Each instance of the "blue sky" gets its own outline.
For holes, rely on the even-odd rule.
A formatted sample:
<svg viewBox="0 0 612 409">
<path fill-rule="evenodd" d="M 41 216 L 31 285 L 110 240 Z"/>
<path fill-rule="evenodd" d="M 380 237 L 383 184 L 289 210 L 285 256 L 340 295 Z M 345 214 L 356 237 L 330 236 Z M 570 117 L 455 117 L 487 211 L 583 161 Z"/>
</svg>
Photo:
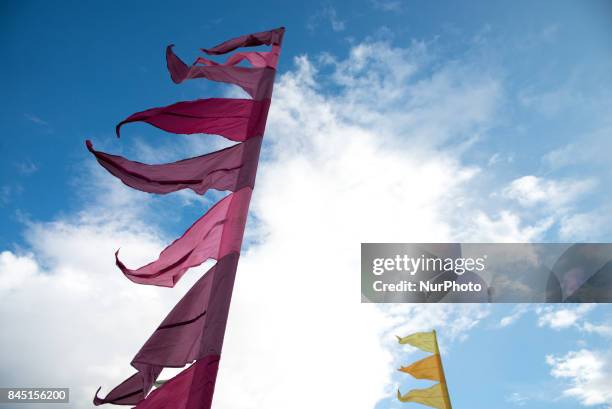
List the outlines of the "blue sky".
<svg viewBox="0 0 612 409">
<path fill-rule="evenodd" d="M 566 356 L 567 351 L 589 348 L 600 350 L 608 347 L 610 340 L 579 328 L 585 317 L 569 325 L 552 325 L 535 306 L 515 307 L 508 305 L 496 305 L 490 310 L 490 314 L 466 340 L 453 343 L 442 353 L 453 406 L 458 408 L 467 407 L 485 408 L 493 406 L 503 408 L 525 407 L 530 408 L 575 408 L 580 406 L 575 400 L 562 397 L 568 385 L 551 376 L 551 364 L 547 363 L 546 356 Z M 404 366 L 428 354 L 416 352 L 413 348 L 396 345 L 398 364 Z M 415 380 L 399 372 L 394 377 L 404 394 L 409 389 L 429 386 L 432 382 Z M 585 314 L 591 320 L 609 322 L 611 313 L 608 307 L 599 307 Z M 500 325 L 500 318 L 512 316 L 518 309 L 525 308 L 526 314 L 512 324 Z M 380 402 L 378 408 L 398 408 L 403 406 L 392 399 Z M 583 366 L 584 376 L 589 372 Z M 592 407 L 608 407 L 603 404 Z"/>
<path fill-rule="evenodd" d="M 607 407 L 612 397 L 589 406 L 589 399 L 602 391 L 601 380 L 583 376 L 593 360 L 601 362 L 600 374 L 612 374 L 612 310 L 604 305 L 591 308 L 504 305 L 371 311 L 354 304 L 358 290 L 344 294 L 345 278 L 357 284 L 359 241 L 609 241 L 612 236 L 609 157 L 612 120 L 612 5 L 606 1 L 550 1 L 530 2 L 373 0 L 357 2 L 238 2 L 231 6 L 182 1 L 180 6 L 159 2 L 3 2 L 0 18 L 3 94 L 0 182 L 0 272 L 7 284 L 0 320 L 22 312 L 25 324 L 2 345 L 28 355 L 29 340 L 45 318 L 52 352 L 65 353 L 60 319 L 25 312 L 35 303 L 59 314 L 86 303 L 91 310 L 73 316 L 74 327 L 92 325 L 87 316 L 109 319 L 123 335 L 92 328 L 74 335 L 84 343 L 102 342 L 80 333 L 98 334 L 104 345 L 127 345 L 101 353 L 84 369 L 78 350 L 60 373 L 28 363 L 0 373 L 3 382 L 58 379 L 76 390 L 77 407 L 85 407 L 87 392 L 102 382 L 108 387 L 130 373 L 127 364 L 141 337 L 178 298 L 154 289 L 137 290 L 146 311 L 138 319 L 120 316 L 134 305 L 132 287 L 121 280 L 106 252 L 127 243 L 126 257 L 136 263 L 145 261 L 192 222 L 210 202 L 185 195 L 154 199 L 130 192 L 95 169 L 83 142 L 91 137 L 96 147 L 141 160 L 158 162 L 198 155 L 218 146 L 217 140 L 171 136 L 141 124 L 127 126 L 120 141 L 114 139 L 114 125 L 132 112 L 184 100 L 229 93 L 228 88 L 195 81 L 176 86 L 165 71 L 164 47 L 173 42 L 179 55 L 191 61 L 200 49 L 235 35 L 285 25 L 287 29 L 248 235 L 250 247 L 241 264 L 265 284 L 245 273 L 235 295 L 234 324 L 226 342 L 227 379 L 219 385 L 220 407 L 251 407 L 230 393 L 235 378 L 266 408 L 286 407 L 283 368 L 284 354 L 304 355 L 304 374 L 294 379 L 328 404 L 384 408 L 418 407 L 384 398 L 400 383 L 403 391 L 423 384 L 394 373 L 393 367 L 421 356 L 391 342 L 393 331 L 420 330 L 434 322 L 441 333 L 453 403 L 455 408 L 546 408 Z M 313 382 L 308 362 L 324 353 L 332 376 L 340 365 L 363 362 L 363 374 L 337 373 L 331 382 Z M 249 352 L 258 356 L 263 349 L 279 359 L 266 378 L 274 385 L 255 379 L 256 358 L 240 363 Z M 363 340 L 346 347 L 333 320 L 342 321 Z M 301 336 L 292 350 L 280 345 L 283 331 Z M 304 289 L 296 294 L 269 283 L 282 279 Z M 313 278 L 320 270 L 325 288 L 302 282 L 300 274 Z M 290 276 L 285 268 L 303 253 L 319 255 L 295 265 Z M 91 303 L 104 289 L 119 294 L 103 303 Z M 258 334 L 247 347 L 238 341 L 250 328 Z M 370 376 L 384 388 L 354 385 Z M 46 356 L 40 357 L 48 369 L 61 362 Z M 285 305 L 283 313 L 270 308 L 271 298 Z M 319 307 L 310 306 L 312 291 L 319 291 Z M 332 346 L 318 344 L 326 333 Z M 382 349 L 369 336 L 383 338 Z M 296 407 L 317 402 L 304 398 Z M 360 389 L 354 398 L 339 396 Z"/>
<path fill-rule="evenodd" d="M 388 37 L 395 45 L 417 40 L 429 42 L 443 61 L 461 58 L 467 53 L 482 53 L 491 65 L 485 69 L 502 69 L 507 89 L 531 103 L 524 106 L 511 99 L 502 102 L 504 113 L 494 125 L 495 138 L 489 138 L 469 156 L 479 161 L 497 151 L 511 155 L 514 162 L 504 170 L 509 178 L 521 170 L 538 171 L 541 155 L 600 129 L 610 105 L 611 6 L 605 0 L 579 4 L 575 2 L 514 2 L 511 7 L 498 2 L 446 2 L 442 3 L 389 1 L 367 2 L 305 4 L 262 3 L 259 9 L 251 2 L 236 3 L 241 12 L 229 14 L 226 8 L 195 2 L 182 2 L 180 7 L 172 7 L 160 2 L 135 2 L 108 4 L 100 2 L 65 2 L 60 6 L 43 2 L 3 4 L 1 42 L 9 63 L 1 66 L 5 101 L 2 113 L 3 149 L 7 158 L 0 166 L 0 184 L 3 190 L 3 227 L 0 242 L 5 247 L 19 240 L 20 214 L 46 220 L 61 212 L 75 210 L 71 184 L 77 171 L 73 165 L 87 155 L 81 142 L 84 138 L 111 138 L 114 124 L 131 112 L 183 98 L 201 97 L 201 84 L 173 85 L 164 69 L 163 49 L 167 43 L 177 43 L 177 52 L 191 60 L 202 43 L 231 36 L 247 27 L 256 31 L 279 25 L 288 26 L 287 40 L 280 66 L 281 72 L 289 68 L 295 55 L 326 52 L 345 57 L 350 44 L 372 36 Z M 556 106 L 543 115 L 537 95 L 557 91 L 566 93 L 549 97 Z M 558 171 L 580 177 L 592 170 L 595 164 Z M 603 191 L 590 197 L 587 206 L 607 198 Z M 342 25 L 333 29 L 329 9 Z M 128 132 L 122 144 L 132 142 Z"/>
</svg>

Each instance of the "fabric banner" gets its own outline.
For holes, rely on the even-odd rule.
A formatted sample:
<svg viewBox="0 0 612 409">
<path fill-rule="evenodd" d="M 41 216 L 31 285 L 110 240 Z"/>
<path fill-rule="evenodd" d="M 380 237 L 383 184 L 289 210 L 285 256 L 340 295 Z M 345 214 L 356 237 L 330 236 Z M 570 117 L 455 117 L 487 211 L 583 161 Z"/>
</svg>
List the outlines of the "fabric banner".
<svg viewBox="0 0 612 409">
<path fill-rule="evenodd" d="M 246 99 L 210 98 L 176 103 L 168 106 L 153 108 L 133 114 L 121 122 L 116 127 L 116 135 L 120 137 L 120 128 L 126 123 L 142 121 L 150 124 L 165 131 L 177 134 L 193 134 L 198 133 L 217 134 L 234 141 L 243 141 L 250 138 L 263 135 L 270 103 L 269 99 L 258 101 Z"/>
<path fill-rule="evenodd" d="M 201 57 L 197 57 L 195 64 L 202 64 L 206 66 L 234 66 L 245 60 L 249 62 L 254 67 L 259 68 L 268 67 L 275 68 L 277 64 L 278 53 L 274 52 L 240 52 L 232 55 L 223 63 L 219 63 L 212 60 Z"/>
<path fill-rule="evenodd" d="M 196 64 L 189 66 L 180 59 L 172 50 L 173 45 L 169 45 L 166 50 L 166 58 L 168 70 L 173 81 L 178 84 L 188 79 L 204 78 L 213 81 L 233 84 L 239 86 L 255 100 L 271 99 L 272 87 L 275 75 L 275 69 L 268 67 L 261 67 L 257 68 L 228 65 L 219 65 L 201 66 Z"/>
<path fill-rule="evenodd" d="M 204 155 L 171 163 L 155 165 L 150 165 L 129 160 L 120 156 L 110 154 L 95 150 L 91 142 L 86 140 L 87 149 L 94 155 L 101 166 L 128 186 L 141 191 L 158 194 L 165 194 L 183 189 L 191 189 L 196 193 L 202 195 L 209 189 L 236 191 L 246 187 L 254 188 L 255 178 L 262 138 L 256 137 L 228 148 Z"/>
<path fill-rule="evenodd" d="M 203 49 L 201 50 L 210 55 L 218 55 L 225 54 L 241 47 L 250 47 L 264 45 L 281 45 L 283 36 L 285 30 L 283 26 L 272 30 L 249 34 L 240 36 L 226 41 L 209 49 Z"/>
<path fill-rule="evenodd" d="M 218 356 L 221 352 L 228 313 L 239 255 L 235 251 L 222 258 L 201 278 L 195 284 L 177 304 L 138 352 L 130 364 L 139 371 L 113 389 L 104 399 L 96 397 L 93 402 L 97 405 L 105 403 L 126 404 L 135 404 L 144 399 L 164 367 L 180 367 L 207 356 Z"/>
<path fill-rule="evenodd" d="M 220 356 L 210 355 L 196 362 L 176 376 L 163 384 L 160 388 L 153 390 L 146 399 L 140 402 L 134 409 L 208 409 L 211 407 Z"/>
<path fill-rule="evenodd" d="M 198 266 L 210 259 L 218 260 L 216 264 L 189 290 L 148 339 L 130 363 L 138 371 L 101 398 L 95 393 L 94 404 L 136 405 L 137 409 L 210 409 L 213 395 L 235 277 L 269 106 L 284 28 L 272 30 L 240 36 L 203 51 L 212 55 L 221 55 L 243 47 L 271 45 L 272 51 L 238 52 L 221 63 L 200 57 L 190 67 L 174 54 L 171 45 L 166 48 L 167 66 L 173 81 L 179 83 L 187 79 L 200 78 L 236 85 L 245 90 L 252 99 L 211 98 L 180 102 L 135 113 L 117 125 L 116 132 L 119 137 L 121 125 L 132 122 L 145 122 L 168 132 L 180 134 L 206 133 L 219 135 L 243 143 L 212 153 L 167 164 L 149 165 L 95 150 L 89 140 L 86 146 L 105 169 L 130 187 L 150 193 L 164 194 L 188 188 L 202 195 L 209 189 L 233 191 L 214 205 L 179 238 L 165 248 L 155 261 L 136 269 L 127 268 L 119 258 L 119 249 L 115 254 L 117 267 L 132 281 L 139 284 L 173 287 L 189 268 Z M 157 379 L 165 367 L 182 368 L 190 364 L 180 374 L 162 383 Z M 241 62 L 249 62 L 251 67 L 238 66 Z M 162 386 L 150 392 L 156 382 Z"/>
<path fill-rule="evenodd" d="M 433 332 L 419 332 L 402 338 L 402 337 L 397 336 L 398 342 L 401 344 L 408 344 L 412 346 L 420 349 L 427 352 L 438 353 L 436 346 L 435 335 Z"/>
<path fill-rule="evenodd" d="M 209 259 L 219 259 L 232 252 L 240 251 L 247 213 L 252 190 L 247 187 L 229 195 L 210 208 L 206 214 L 199 219 L 178 239 L 161 252 L 157 260 L 137 269 L 129 269 L 120 260 L 118 256 L 119 249 L 116 254 L 116 264 L 127 277 L 135 283 L 168 287 L 173 287 L 188 269 L 199 265 Z"/>
<path fill-rule="evenodd" d="M 440 377 L 441 371 L 439 364 L 439 357 L 435 355 L 431 355 L 412 364 L 406 367 L 401 367 L 399 371 L 409 374 L 418 379 L 427 379 L 437 381 L 441 381 Z"/>
<path fill-rule="evenodd" d="M 444 399 L 444 392 L 441 384 L 439 383 L 425 389 L 415 389 L 410 391 L 403 396 L 398 389 L 397 396 L 401 402 L 413 402 L 418 403 L 439 409 L 451 409 Z"/>
</svg>

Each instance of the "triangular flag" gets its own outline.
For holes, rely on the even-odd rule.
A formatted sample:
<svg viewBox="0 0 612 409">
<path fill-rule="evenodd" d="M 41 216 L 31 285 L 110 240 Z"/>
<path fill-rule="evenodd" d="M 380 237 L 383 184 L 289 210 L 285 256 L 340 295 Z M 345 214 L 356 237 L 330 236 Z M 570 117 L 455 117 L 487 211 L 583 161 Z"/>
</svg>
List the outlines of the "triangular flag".
<svg viewBox="0 0 612 409">
<path fill-rule="evenodd" d="M 441 372 L 437 355 L 432 355 L 413 363 L 409 366 L 400 368 L 399 371 L 407 373 L 418 379 L 427 379 L 437 381 L 441 381 L 440 376 Z"/>
<path fill-rule="evenodd" d="M 450 404 L 447 404 L 444 398 L 444 392 L 440 383 L 438 383 L 427 389 L 414 389 L 402 396 L 398 389 L 397 398 L 402 402 L 413 402 L 418 403 L 439 409 L 451 409 Z"/>
<path fill-rule="evenodd" d="M 420 332 L 418 333 L 412 334 L 402 338 L 402 337 L 397 336 L 398 340 L 400 344 L 408 344 L 420 349 L 428 352 L 437 353 L 436 341 L 434 332 Z"/>
</svg>

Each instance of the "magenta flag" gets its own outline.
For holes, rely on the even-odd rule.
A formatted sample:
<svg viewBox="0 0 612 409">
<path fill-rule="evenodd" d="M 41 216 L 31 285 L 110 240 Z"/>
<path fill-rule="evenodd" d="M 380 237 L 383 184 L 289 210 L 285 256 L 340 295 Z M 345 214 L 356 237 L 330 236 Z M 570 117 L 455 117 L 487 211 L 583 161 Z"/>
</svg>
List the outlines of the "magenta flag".
<svg viewBox="0 0 612 409">
<path fill-rule="evenodd" d="M 197 57 L 195 64 L 202 64 L 208 66 L 233 66 L 241 62 L 247 60 L 253 67 L 260 68 L 267 67 L 276 68 L 278 57 L 278 52 L 240 52 L 232 55 L 223 63 L 219 63 L 212 60 L 201 57 Z"/>
<path fill-rule="evenodd" d="M 198 361 L 161 386 L 150 393 L 146 400 L 141 401 L 134 409 L 209 409 L 211 406 L 220 357 L 211 355 L 203 359 Z"/>
<path fill-rule="evenodd" d="M 267 67 L 257 67 L 257 68 L 228 65 L 221 65 L 201 66 L 194 64 L 189 66 L 176 56 L 172 50 L 173 45 L 169 45 L 166 50 L 167 67 L 173 81 L 178 84 L 188 79 L 205 78 L 209 80 L 237 85 L 247 92 L 254 100 L 271 99 L 272 87 L 275 75 L 275 69 Z"/>
<path fill-rule="evenodd" d="M 190 189 L 198 194 L 202 195 L 209 189 L 236 191 L 244 187 L 254 187 L 255 178 L 262 138 L 256 137 L 228 148 L 204 155 L 171 163 L 155 165 L 150 165 L 128 160 L 122 157 L 94 150 L 91 141 L 86 141 L 87 148 L 96 158 L 100 165 L 128 186 L 144 192 L 159 194 L 165 194 L 183 189 Z"/>
<path fill-rule="evenodd" d="M 226 323 L 239 255 L 235 251 L 222 258 L 189 290 L 163 321 L 135 356 L 131 363 L 138 372 L 116 387 L 104 398 L 94 397 L 94 404 L 98 405 L 103 403 L 128 404 L 134 405 L 144 398 L 164 367 L 182 367 L 196 360 L 220 355 L 224 336 Z"/>
<path fill-rule="evenodd" d="M 117 267 L 132 281 L 139 284 L 173 287 L 189 268 L 198 266 L 211 258 L 218 262 L 204 274 L 168 314 L 130 362 L 137 372 L 113 388 L 103 399 L 96 393 L 93 404 L 136 405 L 136 409 L 210 409 L 213 395 L 239 256 L 268 112 L 284 28 L 240 36 L 203 51 L 210 55 L 222 55 L 243 47 L 270 45 L 271 51 L 236 52 L 221 63 L 200 56 L 190 67 L 174 54 L 171 45 L 166 48 L 167 66 L 173 81 L 179 83 L 187 79 L 204 78 L 241 87 L 252 99 L 212 98 L 181 102 L 135 113 L 117 125 L 116 132 L 119 137 L 121 125 L 131 122 L 146 122 L 168 132 L 182 134 L 208 133 L 243 143 L 208 154 L 171 163 L 150 165 L 95 150 L 89 140 L 86 146 L 105 169 L 128 186 L 149 193 L 164 194 L 188 188 L 202 195 L 209 189 L 228 190 L 232 192 L 216 203 L 181 236 L 165 248 L 156 260 L 136 269 L 129 269 L 119 258 L 119 250 L 115 253 Z M 151 392 L 152 387 L 165 367 L 185 368 L 182 372 Z M 238 66 L 247 61 L 251 66 Z"/>
<path fill-rule="evenodd" d="M 220 135 L 234 141 L 244 141 L 250 138 L 263 135 L 270 103 L 269 99 L 258 101 L 246 99 L 211 98 L 176 103 L 168 106 L 153 108 L 133 114 L 118 124 L 116 128 L 116 133 L 119 138 L 121 126 L 127 123 L 141 121 L 146 122 L 165 131 L 177 134 L 188 134 L 203 133 Z"/>
<path fill-rule="evenodd" d="M 118 256 L 119 249 L 116 253 L 116 264 L 126 276 L 135 283 L 169 287 L 173 287 L 188 269 L 199 265 L 209 259 L 214 259 L 218 260 L 229 253 L 240 251 L 247 213 L 252 190 L 251 188 L 246 187 L 227 196 L 212 207 L 199 219 L 180 237 L 162 251 L 157 260 L 135 270 L 127 268 Z"/>
<path fill-rule="evenodd" d="M 202 49 L 206 54 L 215 55 L 225 54 L 241 47 L 250 47 L 262 45 L 276 45 L 280 46 L 282 42 L 282 38 L 285 30 L 283 26 L 272 30 L 244 35 L 231 39 L 209 49 Z"/>
</svg>

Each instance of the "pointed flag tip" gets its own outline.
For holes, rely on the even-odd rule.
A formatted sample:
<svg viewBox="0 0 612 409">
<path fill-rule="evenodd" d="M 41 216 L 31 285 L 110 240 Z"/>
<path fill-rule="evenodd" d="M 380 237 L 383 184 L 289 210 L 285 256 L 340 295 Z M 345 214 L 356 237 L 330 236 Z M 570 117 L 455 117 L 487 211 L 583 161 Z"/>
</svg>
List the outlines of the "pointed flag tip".
<svg viewBox="0 0 612 409">
<path fill-rule="evenodd" d="M 93 403 L 96 406 L 98 406 L 103 403 L 103 400 L 98 397 L 98 393 L 99 393 L 101 389 L 101 385 L 97 390 L 94 396 Z"/>
</svg>

